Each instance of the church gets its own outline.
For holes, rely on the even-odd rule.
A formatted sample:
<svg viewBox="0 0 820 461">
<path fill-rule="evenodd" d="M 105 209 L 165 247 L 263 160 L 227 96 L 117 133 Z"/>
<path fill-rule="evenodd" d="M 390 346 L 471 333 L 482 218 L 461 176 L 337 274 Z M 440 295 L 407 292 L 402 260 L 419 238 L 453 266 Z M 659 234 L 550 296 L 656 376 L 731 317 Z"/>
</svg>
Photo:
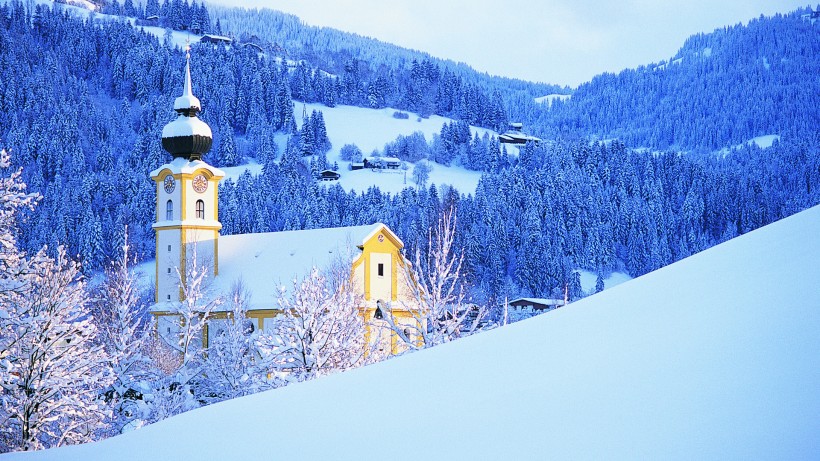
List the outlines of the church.
<svg viewBox="0 0 820 461">
<path fill-rule="evenodd" d="M 407 269 L 409 263 L 402 254 L 403 241 L 383 223 L 337 228 L 221 236 L 218 207 L 219 182 L 226 174 L 205 162 L 202 157 L 212 146 L 211 128 L 196 116 L 202 108 L 199 99 L 193 95 L 190 66 L 190 50 L 188 50 L 182 95 L 175 100 L 174 109 L 178 116 L 162 130 L 162 147 L 172 155 L 172 161 L 149 173 L 156 186 L 156 221 L 153 225 L 156 238 L 155 281 L 155 303 L 151 309 L 157 334 L 170 339 L 178 332 L 180 321 L 172 306 L 185 298 L 180 282 L 192 265 L 208 268 L 212 295 L 227 295 L 234 284 L 240 282 L 248 293 L 247 318 L 251 319 L 254 330 L 270 330 L 282 312 L 277 301 L 281 287 L 291 286 L 294 279 L 302 279 L 314 267 L 324 271 L 334 264 L 347 272 L 359 303 L 358 310 L 365 324 L 365 341 L 382 351 L 395 354 L 403 349 L 396 334 L 389 329 L 383 318 L 383 309 L 390 309 L 397 324 L 418 327 L 408 283 Z M 213 331 L 216 322 L 229 320 L 223 311 L 213 316 Z M 207 327 L 202 338 L 203 348 L 208 346 L 209 335 Z"/>
</svg>

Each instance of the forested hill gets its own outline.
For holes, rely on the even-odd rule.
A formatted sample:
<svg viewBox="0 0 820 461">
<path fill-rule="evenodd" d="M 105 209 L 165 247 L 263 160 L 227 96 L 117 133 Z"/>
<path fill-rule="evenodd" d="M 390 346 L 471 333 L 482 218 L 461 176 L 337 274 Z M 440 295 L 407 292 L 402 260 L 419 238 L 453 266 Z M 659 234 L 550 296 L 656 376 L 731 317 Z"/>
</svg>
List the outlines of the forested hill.
<svg viewBox="0 0 820 461">
<path fill-rule="evenodd" d="M 425 58 L 408 62 L 388 54 L 368 63 L 364 57 L 388 52 L 388 45 L 331 31 L 310 32 L 331 41 L 350 39 L 359 50 L 311 41 L 314 53 L 277 55 L 263 37 L 256 37 L 266 52 L 234 42 L 233 46 L 194 44 L 192 54 L 195 93 L 203 102 L 202 118 L 214 129 L 214 145 L 205 160 L 220 167 L 254 160 L 264 165 L 261 175 L 246 175 L 220 185 L 220 215 L 225 233 L 260 232 L 367 224 L 384 221 L 401 236 L 410 252 L 424 248 L 428 231 L 445 208 L 458 210 L 458 251 L 464 251 L 466 276 L 476 289 L 476 299 L 491 302 L 513 296 L 582 296 L 578 268 L 604 276 L 616 269 L 637 276 L 820 202 L 820 155 L 817 136 L 817 72 L 809 73 L 817 50 L 817 26 L 797 15 L 765 19 L 690 40 L 682 50 L 680 62 L 598 77 L 578 90 L 566 104 L 556 102 L 550 112 L 513 84 L 504 91 L 503 80 L 463 74 L 448 64 Z M 175 46 L 170 33 L 162 40 L 118 17 L 76 16 L 63 7 L 0 1 L 0 146 L 11 149 L 14 169 L 21 168 L 29 189 L 42 195 L 39 205 L 21 223 L 20 245 L 29 252 L 64 245 L 91 273 L 104 267 L 119 251 L 127 224 L 131 249 L 143 259 L 154 257 L 155 186 L 147 175 L 170 158 L 160 147 L 161 128 L 174 117 L 172 105 L 182 86 L 183 53 Z M 294 124 L 293 100 L 403 109 L 422 115 L 435 113 L 456 118 L 424 152 L 447 152 L 426 158 L 437 163 L 460 162 L 494 153 L 478 170 L 486 173 L 472 197 L 450 188 L 408 187 L 398 194 L 387 194 L 374 187 L 360 193 L 318 184 L 305 170 L 308 143 Z M 752 146 L 717 158 L 634 151 L 629 146 L 650 145 L 650 135 L 674 126 L 673 140 L 661 145 L 686 145 L 677 138 L 717 148 L 763 134 L 782 134 L 781 142 L 764 151 Z M 526 146 L 519 158 L 503 155 L 496 140 L 471 139 L 465 122 L 496 128 L 516 117 L 529 114 L 527 130 L 557 133 L 556 141 Z M 753 52 L 737 54 L 740 44 L 755 43 L 762 30 L 788 26 L 794 30 L 772 34 L 772 53 L 760 56 L 756 74 L 746 75 L 736 69 L 754 68 Z M 628 141 L 594 144 L 584 137 L 611 134 Z M 767 123 L 762 129 L 735 122 L 742 114 L 752 123 Z M 284 153 L 277 146 L 275 136 L 290 138 Z M 573 143 L 559 139 L 566 134 L 583 138 Z M 762 111 L 769 98 L 778 109 Z M 707 102 L 723 108 L 703 110 Z M 719 140 L 705 142 L 712 131 Z M 527 98 L 510 106 L 510 98 Z M 794 76 L 782 69 L 799 68 Z"/>
<path fill-rule="evenodd" d="M 544 134 L 586 137 L 617 138 L 634 147 L 648 147 L 657 149 L 714 150 L 738 144 L 761 135 L 776 134 L 786 137 L 803 137 L 820 126 L 820 21 L 807 18 L 809 10 L 799 10 L 789 14 L 764 17 L 709 33 L 692 36 L 670 61 L 623 71 L 617 74 L 603 74 L 580 86 L 568 101 L 557 101 L 548 109 L 532 105 L 528 114 L 529 124 L 541 128 Z"/>
<path fill-rule="evenodd" d="M 526 97 L 531 98 L 553 93 L 568 93 L 570 89 L 548 84 L 528 82 L 516 79 L 493 76 L 474 70 L 466 64 L 436 58 L 423 51 L 411 50 L 356 34 L 325 27 L 308 26 L 296 16 L 268 9 L 229 8 L 216 5 L 209 5 L 211 16 L 220 22 L 220 31 L 231 35 L 243 41 L 258 41 L 266 45 L 273 45 L 283 56 L 296 60 L 305 59 L 327 72 L 341 76 L 350 71 L 350 64 L 356 62 L 360 78 L 373 82 L 381 78 L 391 81 L 393 73 L 411 67 L 414 61 L 436 66 L 443 73 L 452 74 L 463 80 L 465 84 L 476 85 L 489 95 L 498 90 L 504 100 L 508 109 L 513 102 Z M 438 81 L 433 81 L 433 85 L 438 88 Z"/>
</svg>

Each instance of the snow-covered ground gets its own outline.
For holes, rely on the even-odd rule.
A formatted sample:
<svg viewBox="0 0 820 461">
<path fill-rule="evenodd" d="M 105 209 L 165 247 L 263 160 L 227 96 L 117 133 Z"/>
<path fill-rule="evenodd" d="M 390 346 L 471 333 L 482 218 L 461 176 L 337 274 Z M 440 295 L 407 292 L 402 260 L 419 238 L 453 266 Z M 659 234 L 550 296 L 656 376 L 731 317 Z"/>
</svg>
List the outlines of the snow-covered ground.
<svg viewBox="0 0 820 461">
<path fill-rule="evenodd" d="M 780 140 L 780 135 L 771 134 L 769 135 L 764 135 L 752 138 L 742 143 L 729 147 L 727 147 L 722 149 L 717 153 L 724 156 L 733 150 L 739 149 L 747 145 L 755 145 L 762 149 L 766 149 L 772 146 L 773 143 Z"/>
<path fill-rule="evenodd" d="M 534 98 L 536 103 L 546 103 L 547 107 L 551 105 L 553 101 L 558 100 L 566 101 L 572 96 L 568 94 L 550 94 L 540 97 Z"/>
<path fill-rule="evenodd" d="M 413 113 L 408 113 L 409 119 L 400 119 L 392 116 L 397 110 L 392 108 L 374 109 L 340 105 L 332 108 L 317 103 L 307 104 L 295 102 L 295 119 L 301 128 L 303 108 L 310 115 L 314 109 L 322 112 L 332 149 L 327 155 L 330 165 L 338 160 L 341 179 L 337 182 L 346 190 L 365 191 L 371 186 L 377 186 L 384 192 L 396 193 L 407 187 L 416 187 L 412 180 L 413 163 L 408 163 L 408 170 L 386 170 L 375 172 L 368 170 L 349 171 L 348 166 L 350 162 L 339 160 L 339 151 L 346 144 L 356 144 L 366 157 L 374 150 L 382 151 L 387 143 L 394 142 L 399 135 L 407 136 L 420 131 L 429 143 L 432 139 L 434 133 L 439 133 L 443 125 L 454 121 L 449 118 L 433 115 L 427 118 L 422 118 Z M 448 184 L 454 186 L 460 193 L 474 193 L 481 173 L 454 166 L 448 167 L 431 162 L 432 168 L 428 184 Z M 471 133 L 481 136 L 488 132 L 491 136 L 498 136 L 496 132 L 485 128 L 471 127 Z M 286 136 L 281 134 L 277 140 L 281 152 L 285 148 Z M 506 146 L 510 155 L 519 155 L 516 147 Z"/>
<path fill-rule="evenodd" d="M 372 459 L 686 459 L 820 459 L 820 263 L 820 207 L 815 207 L 563 308 L 524 321 L 438 347 L 344 373 L 199 409 L 115 438 L 88 445 L 0 456 L 0 460 L 81 460 Z"/>
<path fill-rule="evenodd" d="M 584 270 L 579 270 L 581 285 L 583 291 L 587 293 L 594 293 L 597 280 L 597 274 Z M 604 285 L 606 289 L 614 287 L 632 279 L 629 275 L 623 272 L 613 272 L 604 278 Z"/>
</svg>

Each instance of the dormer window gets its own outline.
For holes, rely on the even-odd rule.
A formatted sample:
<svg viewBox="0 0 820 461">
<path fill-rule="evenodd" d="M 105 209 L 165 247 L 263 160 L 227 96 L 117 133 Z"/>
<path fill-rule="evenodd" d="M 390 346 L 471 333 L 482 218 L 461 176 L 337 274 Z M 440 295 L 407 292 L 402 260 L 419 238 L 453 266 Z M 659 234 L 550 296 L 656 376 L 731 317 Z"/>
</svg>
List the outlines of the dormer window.
<svg viewBox="0 0 820 461">
<path fill-rule="evenodd" d="M 200 199 L 201 200 L 197 200 L 196 205 L 196 218 L 199 219 L 205 219 L 205 206 L 204 201 Z"/>
<path fill-rule="evenodd" d="M 168 200 L 166 203 L 166 220 L 171 221 L 169 220 L 173 220 L 173 204 L 172 200 Z"/>
</svg>

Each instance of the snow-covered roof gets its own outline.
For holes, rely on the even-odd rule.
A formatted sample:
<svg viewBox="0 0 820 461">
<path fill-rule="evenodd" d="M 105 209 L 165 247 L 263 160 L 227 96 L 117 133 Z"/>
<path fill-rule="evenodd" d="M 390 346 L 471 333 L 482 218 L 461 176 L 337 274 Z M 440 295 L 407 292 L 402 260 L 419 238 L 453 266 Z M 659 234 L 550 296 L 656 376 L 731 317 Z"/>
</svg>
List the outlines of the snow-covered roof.
<svg viewBox="0 0 820 461">
<path fill-rule="evenodd" d="M 233 40 L 229 37 L 224 36 L 209 34 L 204 34 L 200 39 L 201 42 L 204 39 L 216 40 L 221 41 L 231 42 Z"/>
<path fill-rule="evenodd" d="M 546 305 L 555 305 L 557 306 L 564 305 L 564 299 L 539 298 L 529 298 L 521 297 L 523 298 L 518 298 L 514 300 L 509 301 L 509 303 L 521 302 L 528 303 Z"/>
<path fill-rule="evenodd" d="M 178 157 L 171 162 L 163 165 L 150 173 L 151 177 L 153 178 L 157 176 L 164 170 L 168 169 L 173 174 L 190 174 L 200 169 L 207 169 L 214 177 L 218 177 L 220 178 L 225 176 L 225 172 L 212 166 L 205 162 L 200 160 L 190 160 Z"/>
<path fill-rule="evenodd" d="M 337 260 L 349 265 L 361 252 L 359 247 L 382 229 L 387 229 L 382 222 L 370 225 L 307 230 L 219 236 L 219 275 L 214 278 L 214 290 L 219 293 L 228 293 L 235 281 L 242 279 L 243 285 L 251 291 L 250 308 L 278 308 L 277 300 L 280 287 L 288 289 L 292 286 L 292 280 L 307 275 L 313 266 L 323 270 Z"/>
<path fill-rule="evenodd" d="M 165 125 L 162 132 L 162 138 L 183 137 L 197 135 L 205 137 L 212 137 L 212 133 L 210 127 L 203 121 L 195 117 L 188 117 L 180 114 L 175 120 Z M 180 97 L 176 100 L 184 99 L 186 97 Z"/>
</svg>

